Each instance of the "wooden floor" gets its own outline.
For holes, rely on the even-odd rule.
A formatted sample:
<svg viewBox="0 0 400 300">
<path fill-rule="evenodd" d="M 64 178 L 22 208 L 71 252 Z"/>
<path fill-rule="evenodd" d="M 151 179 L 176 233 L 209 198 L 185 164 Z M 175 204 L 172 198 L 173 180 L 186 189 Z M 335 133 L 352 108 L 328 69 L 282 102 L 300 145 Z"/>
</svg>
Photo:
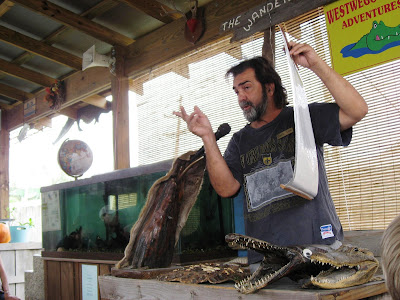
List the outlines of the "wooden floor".
<svg viewBox="0 0 400 300">
<path fill-rule="evenodd" d="M 102 300 L 115 299 L 123 300 L 138 299 L 144 299 L 148 300 L 163 299 L 181 300 L 192 299 L 201 299 L 212 300 L 219 299 L 223 300 L 242 299 L 250 299 L 254 300 L 263 299 L 334 299 L 361 299 L 385 294 L 387 291 L 383 280 L 371 282 L 363 285 L 344 289 L 328 290 L 314 289 L 316 290 L 302 289 L 293 282 L 288 279 L 283 278 L 266 289 L 263 289 L 254 294 L 244 295 L 235 290 L 233 283 L 215 284 L 217 285 L 205 284 L 186 284 L 171 282 L 162 282 L 155 280 L 145 280 L 139 279 L 121 278 L 108 275 L 109 276 L 99 276 L 100 295 Z"/>
</svg>

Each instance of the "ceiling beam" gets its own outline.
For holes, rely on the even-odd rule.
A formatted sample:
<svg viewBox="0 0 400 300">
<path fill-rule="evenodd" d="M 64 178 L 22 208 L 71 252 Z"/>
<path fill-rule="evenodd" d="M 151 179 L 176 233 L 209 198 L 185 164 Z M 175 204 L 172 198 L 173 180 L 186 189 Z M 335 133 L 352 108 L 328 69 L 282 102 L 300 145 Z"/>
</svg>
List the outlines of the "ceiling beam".
<svg viewBox="0 0 400 300">
<path fill-rule="evenodd" d="M 117 2 L 113 0 L 103 0 L 98 3 L 84 12 L 79 15 L 88 19 L 93 19 L 104 14 L 106 12 L 110 10 L 118 5 L 118 2 Z"/>
<path fill-rule="evenodd" d="M 104 0 L 80 14 L 79 16 L 84 17 L 89 20 L 93 19 L 104 14 L 104 13 L 118 5 L 118 3 L 113 0 Z M 61 27 L 43 39 L 43 43 L 44 42 L 50 45 L 58 41 L 58 36 L 65 32 L 69 30 L 73 30 L 73 28 L 66 26 L 61 26 Z"/>
<path fill-rule="evenodd" d="M 43 57 L 50 60 L 61 64 L 67 66 L 76 70 L 80 70 L 82 67 L 82 59 L 79 57 L 69 53 L 62 50 L 48 45 L 43 42 L 34 39 L 2 26 L 0 26 L 0 40 L 12 45 L 18 47 L 35 54 Z"/>
<path fill-rule="evenodd" d="M 105 97 L 98 95 L 93 95 L 89 97 L 82 100 L 84 102 L 100 108 L 106 109 L 107 107 L 107 101 Z"/>
<path fill-rule="evenodd" d="M 90 68 L 84 71 L 77 71 L 69 77 L 64 80 L 66 91 L 66 97 L 65 101 L 57 111 L 50 109 L 48 105 L 45 101 L 42 101 L 47 93 L 43 90 L 36 94 L 35 93 L 36 103 L 36 113 L 24 120 L 23 107 L 21 104 L 16 106 L 10 110 L 7 110 L 7 129 L 12 130 L 17 128 L 27 122 L 33 122 L 42 118 L 48 116 L 65 111 L 65 112 L 69 111 L 71 116 L 74 112 L 68 110 L 69 106 L 79 102 L 88 97 L 102 92 L 110 88 L 111 84 L 110 78 L 111 74 L 108 68 L 98 67 Z M 66 112 L 65 115 L 69 115 Z"/>
<path fill-rule="evenodd" d="M 125 72 L 126 76 L 132 79 L 136 77 L 149 72 L 153 67 L 157 65 L 212 42 L 227 36 L 232 35 L 231 31 L 220 32 L 220 26 L 224 23 L 248 11 L 252 8 L 265 3 L 265 0 L 252 0 L 242 1 L 220 0 L 215 0 L 203 6 L 206 20 L 206 29 L 200 40 L 194 45 L 186 41 L 184 37 L 185 22 L 182 18 L 163 26 L 144 36 L 139 38 L 131 45 L 127 49 L 128 55 L 125 60 Z M 291 19 L 318 7 L 335 1 L 337 0 L 292 0 L 287 2 L 288 9 L 277 16 L 270 25 L 272 26 Z"/>
<path fill-rule="evenodd" d="M 70 106 L 60 110 L 56 115 L 63 115 L 68 117 L 74 120 L 77 120 L 77 113 L 78 109 L 73 106 Z"/>
<path fill-rule="evenodd" d="M 10 1 L 6 0 L 1 3 L 0 4 L 0 17 L 2 16 L 9 10 L 13 7 L 14 3 Z"/>
<path fill-rule="evenodd" d="M 116 45 L 127 46 L 134 42 L 134 40 L 128 37 L 99 24 L 78 15 L 51 2 L 43 0 L 11 0 L 14 2 L 42 15 L 46 16 L 54 20 L 63 24 L 74 28 L 111 45 Z"/>
<path fill-rule="evenodd" d="M 52 119 L 48 117 L 43 117 L 45 118 L 40 119 L 33 123 L 33 127 L 37 130 L 41 130 L 44 128 L 42 127 L 47 127 L 52 128 Z"/>
<path fill-rule="evenodd" d="M 103 0 L 97 4 L 93 7 L 79 15 L 88 19 L 92 19 L 103 14 L 103 13 L 116 6 L 118 4 L 113 0 Z M 66 26 L 61 26 L 60 28 L 50 34 L 41 41 L 48 45 L 51 45 L 58 41 L 58 37 L 63 33 L 69 30 L 74 30 L 70 27 Z M 30 52 L 24 52 L 24 53 L 15 58 L 12 62 L 20 65 L 27 61 L 31 59 L 32 55 Z"/>
<path fill-rule="evenodd" d="M 128 56 L 125 60 L 125 73 L 130 78 L 146 73 L 154 66 L 171 59 L 184 53 L 205 45 L 224 36 L 231 34 L 231 32 L 227 32 L 220 34 L 219 29 L 220 25 L 236 15 L 246 11 L 250 8 L 262 4 L 266 0 L 250 0 L 244 1 L 216 0 L 208 3 L 204 7 L 204 14 L 206 18 L 206 25 L 207 29 L 200 40 L 194 45 L 188 42 L 184 37 L 185 22 L 183 18 L 167 24 L 152 32 L 144 36 L 137 39 L 135 43 L 129 46 L 127 51 Z"/>
<path fill-rule="evenodd" d="M 118 1 L 126 4 L 160 21 L 164 23 L 170 23 L 175 20 L 181 18 L 182 16 L 169 7 L 155 0 L 118 0 Z M 169 12 L 167 15 L 165 11 Z M 163 7 L 165 10 L 164 12 Z"/>
<path fill-rule="evenodd" d="M 0 102 L 0 109 L 9 110 L 13 108 L 13 106 L 11 105 Z"/>
<path fill-rule="evenodd" d="M 0 59 L 0 68 L 1 72 L 3 72 L 7 74 L 21 79 L 29 81 L 45 87 L 52 85 L 55 81 L 55 79 L 51 77 L 42 74 L 19 66 L 4 60 Z"/>
<path fill-rule="evenodd" d="M 30 93 L 23 91 L 7 85 L 3 84 L 0 83 L 0 95 L 2 95 L 12 99 L 16 100 L 20 102 L 24 102 L 26 100 L 34 97 L 34 95 Z"/>
</svg>

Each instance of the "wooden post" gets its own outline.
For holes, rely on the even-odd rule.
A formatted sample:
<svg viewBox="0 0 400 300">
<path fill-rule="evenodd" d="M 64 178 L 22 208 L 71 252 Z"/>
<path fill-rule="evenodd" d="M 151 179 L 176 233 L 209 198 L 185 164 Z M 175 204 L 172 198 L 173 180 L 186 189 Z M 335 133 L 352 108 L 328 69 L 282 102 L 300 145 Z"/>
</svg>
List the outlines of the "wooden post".
<svg viewBox="0 0 400 300">
<path fill-rule="evenodd" d="M 113 138 L 114 160 L 114 169 L 116 170 L 130 167 L 129 138 L 129 81 L 124 72 L 124 48 L 117 46 L 114 48 L 116 57 L 115 74 L 112 73 L 111 88 L 113 99 L 112 105 L 113 115 Z"/>
<path fill-rule="evenodd" d="M 6 115 L 5 110 L 1 110 L 0 139 L 0 218 L 3 219 L 8 218 L 9 198 L 9 155 L 10 135 L 8 130 L 6 127 Z"/>
<path fill-rule="evenodd" d="M 264 41 L 262 49 L 262 56 L 265 58 L 275 67 L 275 26 L 271 26 L 271 27 L 264 31 Z"/>
</svg>

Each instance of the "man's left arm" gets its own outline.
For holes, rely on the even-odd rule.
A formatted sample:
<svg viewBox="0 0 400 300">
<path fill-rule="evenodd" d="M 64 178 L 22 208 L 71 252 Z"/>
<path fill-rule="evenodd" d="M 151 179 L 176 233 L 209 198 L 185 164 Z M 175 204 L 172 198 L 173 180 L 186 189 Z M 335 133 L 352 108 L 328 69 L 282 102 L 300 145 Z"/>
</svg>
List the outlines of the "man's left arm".
<svg viewBox="0 0 400 300">
<path fill-rule="evenodd" d="M 326 86 L 340 108 L 339 113 L 339 120 L 341 128 L 341 132 L 351 127 L 363 118 L 368 113 L 368 107 L 364 99 L 348 81 L 327 65 L 328 64 L 318 56 L 313 48 L 306 44 L 298 44 L 294 42 L 289 42 L 290 53 L 296 63 L 312 70 L 322 81 Z"/>
</svg>

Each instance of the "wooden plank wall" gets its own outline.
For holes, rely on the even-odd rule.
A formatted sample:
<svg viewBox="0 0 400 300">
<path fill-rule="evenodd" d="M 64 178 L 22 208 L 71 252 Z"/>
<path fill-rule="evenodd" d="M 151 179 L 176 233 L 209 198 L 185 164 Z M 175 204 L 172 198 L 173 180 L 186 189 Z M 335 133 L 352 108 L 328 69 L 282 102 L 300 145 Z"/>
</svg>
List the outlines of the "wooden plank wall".
<svg viewBox="0 0 400 300">
<path fill-rule="evenodd" d="M 16 296 L 22 299 L 25 299 L 25 271 L 33 269 L 33 255 L 38 254 L 42 251 L 40 243 L 7 243 L 5 244 L 0 244 L 0 251 L 5 270 L 9 284 L 10 290 L 11 295 Z"/>
<path fill-rule="evenodd" d="M 82 300 L 82 265 L 96 265 L 98 276 L 111 274 L 111 269 L 115 264 L 117 262 L 101 262 L 93 263 L 89 261 L 68 261 L 48 260 L 44 260 L 44 275 L 46 300 L 68 300 L 72 299 L 77 300 Z M 100 300 L 100 291 L 98 291 L 99 298 Z"/>
</svg>

